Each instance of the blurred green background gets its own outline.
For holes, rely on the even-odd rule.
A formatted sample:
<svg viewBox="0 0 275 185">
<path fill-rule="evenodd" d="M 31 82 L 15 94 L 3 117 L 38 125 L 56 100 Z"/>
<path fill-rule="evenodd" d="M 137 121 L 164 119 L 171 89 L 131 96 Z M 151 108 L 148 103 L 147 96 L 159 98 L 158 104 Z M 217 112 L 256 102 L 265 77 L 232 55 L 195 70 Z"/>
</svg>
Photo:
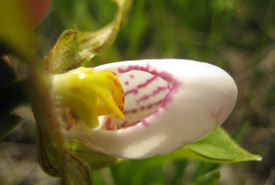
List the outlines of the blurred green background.
<svg viewBox="0 0 275 185">
<path fill-rule="evenodd" d="M 239 96 L 235 110 L 223 126 L 242 146 L 251 152 L 260 154 L 264 159 L 260 162 L 250 162 L 220 166 L 215 164 L 193 161 L 162 161 L 154 158 L 145 160 L 124 162 L 109 169 L 104 169 L 95 173 L 95 185 L 161 185 L 200 184 L 197 177 L 210 171 L 207 175 L 217 179 L 219 175 L 215 169 L 220 168 L 221 176 L 218 184 L 225 185 L 275 185 L 275 31 L 275 0 L 154 0 L 134 0 L 131 12 L 129 14 L 128 21 L 120 31 L 113 45 L 100 55 L 94 58 L 88 65 L 95 66 L 100 64 L 124 60 L 152 58 L 177 58 L 197 60 L 215 64 L 221 67 L 230 73 L 236 81 L 239 89 Z M 36 50 L 42 61 L 64 29 L 68 29 L 77 26 L 79 30 L 88 31 L 96 30 L 111 22 L 116 10 L 110 0 L 53 0 L 49 11 L 44 19 L 36 29 L 35 34 Z M 0 145 L 0 182 L 9 185 L 18 184 L 22 185 L 33 184 L 45 185 L 56 184 L 56 180 L 43 174 L 36 162 L 35 145 L 35 127 L 30 117 L 8 137 Z M 22 114 L 26 115 L 25 110 L 21 110 Z M 19 73 L 22 66 L 18 66 Z M 215 184 L 215 180 L 208 183 Z"/>
</svg>

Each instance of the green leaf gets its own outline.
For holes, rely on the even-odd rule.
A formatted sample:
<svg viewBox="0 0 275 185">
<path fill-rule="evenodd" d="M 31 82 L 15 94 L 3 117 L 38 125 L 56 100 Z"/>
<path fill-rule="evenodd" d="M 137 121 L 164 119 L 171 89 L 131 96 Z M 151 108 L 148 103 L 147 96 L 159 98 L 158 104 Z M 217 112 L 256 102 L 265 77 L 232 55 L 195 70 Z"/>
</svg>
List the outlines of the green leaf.
<svg viewBox="0 0 275 185">
<path fill-rule="evenodd" d="M 131 4 L 131 0 L 113 0 L 113 1 L 117 7 L 117 12 L 115 17 L 113 21 L 108 25 L 97 31 L 93 32 L 83 32 L 76 29 L 70 30 L 65 30 L 61 35 L 55 45 L 49 53 L 44 62 L 45 69 L 51 73 L 61 73 L 78 67 L 86 63 L 109 46 L 110 46 L 116 37 L 119 29 L 124 23 Z"/>
<path fill-rule="evenodd" d="M 247 151 L 241 147 L 231 139 L 229 135 L 220 127 L 211 134 L 197 142 L 188 145 L 179 150 L 172 155 L 179 155 L 184 154 L 181 156 L 185 157 L 198 159 L 212 162 L 223 163 L 231 163 L 238 162 L 255 160 L 257 161 L 261 160 L 261 156 L 252 154 Z"/>
<path fill-rule="evenodd" d="M 163 184 L 166 179 L 165 169 L 164 171 L 163 163 L 155 162 L 154 158 L 149 158 L 151 159 L 135 160 L 127 160 L 120 163 L 111 167 L 112 175 L 113 178 L 115 182 L 115 184 L 119 185 L 123 184 L 132 185 L 144 185 L 159 184 Z M 171 183 L 166 183 L 169 184 L 173 184 Z"/>
<path fill-rule="evenodd" d="M 68 151 L 72 154 L 86 163 L 94 170 L 100 169 L 105 167 L 109 167 L 117 163 L 120 159 L 92 150 L 76 140 L 72 140 L 67 143 L 67 145 Z"/>
<path fill-rule="evenodd" d="M 220 173 L 219 170 L 213 170 L 203 175 L 198 177 L 193 183 L 190 184 L 192 185 L 215 185 L 217 184 L 220 177 Z"/>
<path fill-rule="evenodd" d="M 12 130 L 14 128 L 18 125 L 21 120 L 21 118 L 19 116 L 11 114 L 5 113 L 6 114 L 1 114 L 0 117 L 0 141 L 6 137 Z"/>
</svg>

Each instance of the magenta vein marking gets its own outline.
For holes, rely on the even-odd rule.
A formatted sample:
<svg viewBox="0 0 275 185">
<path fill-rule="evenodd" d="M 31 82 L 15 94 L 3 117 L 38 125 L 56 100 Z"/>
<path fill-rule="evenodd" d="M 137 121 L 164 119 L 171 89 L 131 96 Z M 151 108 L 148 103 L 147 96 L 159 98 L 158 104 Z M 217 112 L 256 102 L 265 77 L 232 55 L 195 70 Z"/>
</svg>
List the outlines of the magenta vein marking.
<svg viewBox="0 0 275 185">
<path fill-rule="evenodd" d="M 106 130 L 114 130 L 114 128 L 112 126 L 112 120 L 109 116 L 109 119 L 108 117 L 105 123 L 106 127 Z"/>
<path fill-rule="evenodd" d="M 144 120 L 141 122 L 143 126 L 148 127 L 149 125 L 147 121 L 145 120 Z"/>
<path fill-rule="evenodd" d="M 125 95 L 132 94 L 130 93 L 137 94 L 138 94 L 138 90 L 141 88 L 144 88 L 145 87 L 153 81 L 159 77 L 157 76 L 153 76 L 152 78 L 145 80 L 147 81 L 138 85 L 136 86 L 138 87 L 129 90 L 125 92 Z"/>
<path fill-rule="evenodd" d="M 147 80 L 146 81 L 146 82 L 138 85 L 137 88 L 141 88 L 145 87 L 153 81 L 159 77 L 155 75 L 156 76 L 154 76 L 151 78 Z"/>
<path fill-rule="evenodd" d="M 119 129 L 123 129 L 128 128 L 134 126 L 138 123 L 140 122 L 138 121 L 130 123 L 125 121 L 124 123 L 123 121 L 122 125 L 121 123 Z"/>
<path fill-rule="evenodd" d="M 151 109 L 155 106 L 160 105 L 163 101 L 163 99 L 162 99 L 158 101 L 147 105 L 145 106 L 141 106 L 141 107 L 129 110 L 126 110 L 122 113 L 126 114 L 133 113 L 137 113 L 139 111 L 143 111 L 147 109 Z"/>
<path fill-rule="evenodd" d="M 74 126 L 71 124 L 69 124 L 65 127 L 66 131 L 68 131 Z"/>
<path fill-rule="evenodd" d="M 127 96 L 129 94 L 133 93 L 134 94 L 138 94 L 138 89 L 133 89 L 129 90 L 125 92 L 125 96 Z"/>
<path fill-rule="evenodd" d="M 120 124 L 120 128 L 123 127 L 127 127 L 128 125 L 128 121 L 124 121 L 124 122 Z"/>
<path fill-rule="evenodd" d="M 148 100 L 149 98 L 154 96 L 161 92 L 162 91 L 166 90 L 170 87 L 168 86 L 159 86 L 157 89 L 153 90 L 153 92 L 151 94 L 147 95 L 145 95 L 136 101 L 139 106 L 140 102 Z"/>
<path fill-rule="evenodd" d="M 172 86 L 169 91 L 164 100 L 164 101 L 162 106 L 165 110 L 167 106 L 166 105 L 171 102 L 173 98 L 172 99 L 173 94 L 177 93 L 178 91 L 178 89 L 181 84 L 178 80 L 173 77 L 173 75 L 165 71 L 161 72 L 158 72 L 156 69 L 150 70 L 150 66 L 147 62 L 146 66 L 133 65 L 129 65 L 126 69 L 120 68 L 118 68 L 118 72 L 121 73 L 130 72 L 128 71 L 137 70 L 144 71 L 152 74 L 153 75 L 158 76 L 167 81 L 168 82 L 172 83 Z"/>
</svg>

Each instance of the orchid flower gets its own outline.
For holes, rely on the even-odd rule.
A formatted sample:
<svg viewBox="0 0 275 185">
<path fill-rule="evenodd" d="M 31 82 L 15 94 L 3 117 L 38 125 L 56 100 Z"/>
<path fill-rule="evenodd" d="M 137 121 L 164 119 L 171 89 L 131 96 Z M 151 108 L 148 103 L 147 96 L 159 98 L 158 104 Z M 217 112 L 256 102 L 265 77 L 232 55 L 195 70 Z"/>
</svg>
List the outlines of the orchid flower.
<svg viewBox="0 0 275 185">
<path fill-rule="evenodd" d="M 190 60 L 172 59 L 152 59 L 146 60 L 126 61 L 102 65 L 94 68 L 79 68 L 63 74 L 53 75 L 53 93 L 59 105 L 56 111 L 62 111 L 60 119 L 65 137 L 78 139 L 87 146 L 93 149 L 116 157 L 134 159 L 146 158 L 169 153 L 181 148 L 185 145 L 192 143 L 208 135 L 224 122 L 231 113 L 237 98 L 237 87 L 230 75 L 220 68 L 210 64 Z"/>
</svg>

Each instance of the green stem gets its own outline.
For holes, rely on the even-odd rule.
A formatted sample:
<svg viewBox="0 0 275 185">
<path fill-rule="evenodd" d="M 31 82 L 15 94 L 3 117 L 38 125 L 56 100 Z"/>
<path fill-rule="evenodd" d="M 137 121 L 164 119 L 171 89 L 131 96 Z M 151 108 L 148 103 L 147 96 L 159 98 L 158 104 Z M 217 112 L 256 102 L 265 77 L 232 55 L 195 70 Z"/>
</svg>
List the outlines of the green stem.
<svg viewBox="0 0 275 185">
<path fill-rule="evenodd" d="M 49 174 L 54 176 L 57 174 L 62 176 L 64 172 L 64 162 L 65 150 L 64 141 L 58 121 L 54 111 L 54 106 L 51 98 L 50 91 L 50 87 L 49 76 L 47 76 L 41 65 L 40 65 L 35 61 L 30 64 L 30 83 L 32 108 L 34 115 L 37 124 L 39 137 L 38 142 L 40 151 L 38 153 L 43 155 L 38 156 L 41 162 L 45 161 L 50 162 L 46 166 L 55 166 L 59 172 L 54 174 Z M 47 172 L 47 169 L 45 170 L 45 166 L 41 167 L 48 173 L 51 173 L 50 168 Z M 46 156 L 50 160 L 44 160 Z M 39 164 L 44 165 L 44 162 Z"/>
</svg>

